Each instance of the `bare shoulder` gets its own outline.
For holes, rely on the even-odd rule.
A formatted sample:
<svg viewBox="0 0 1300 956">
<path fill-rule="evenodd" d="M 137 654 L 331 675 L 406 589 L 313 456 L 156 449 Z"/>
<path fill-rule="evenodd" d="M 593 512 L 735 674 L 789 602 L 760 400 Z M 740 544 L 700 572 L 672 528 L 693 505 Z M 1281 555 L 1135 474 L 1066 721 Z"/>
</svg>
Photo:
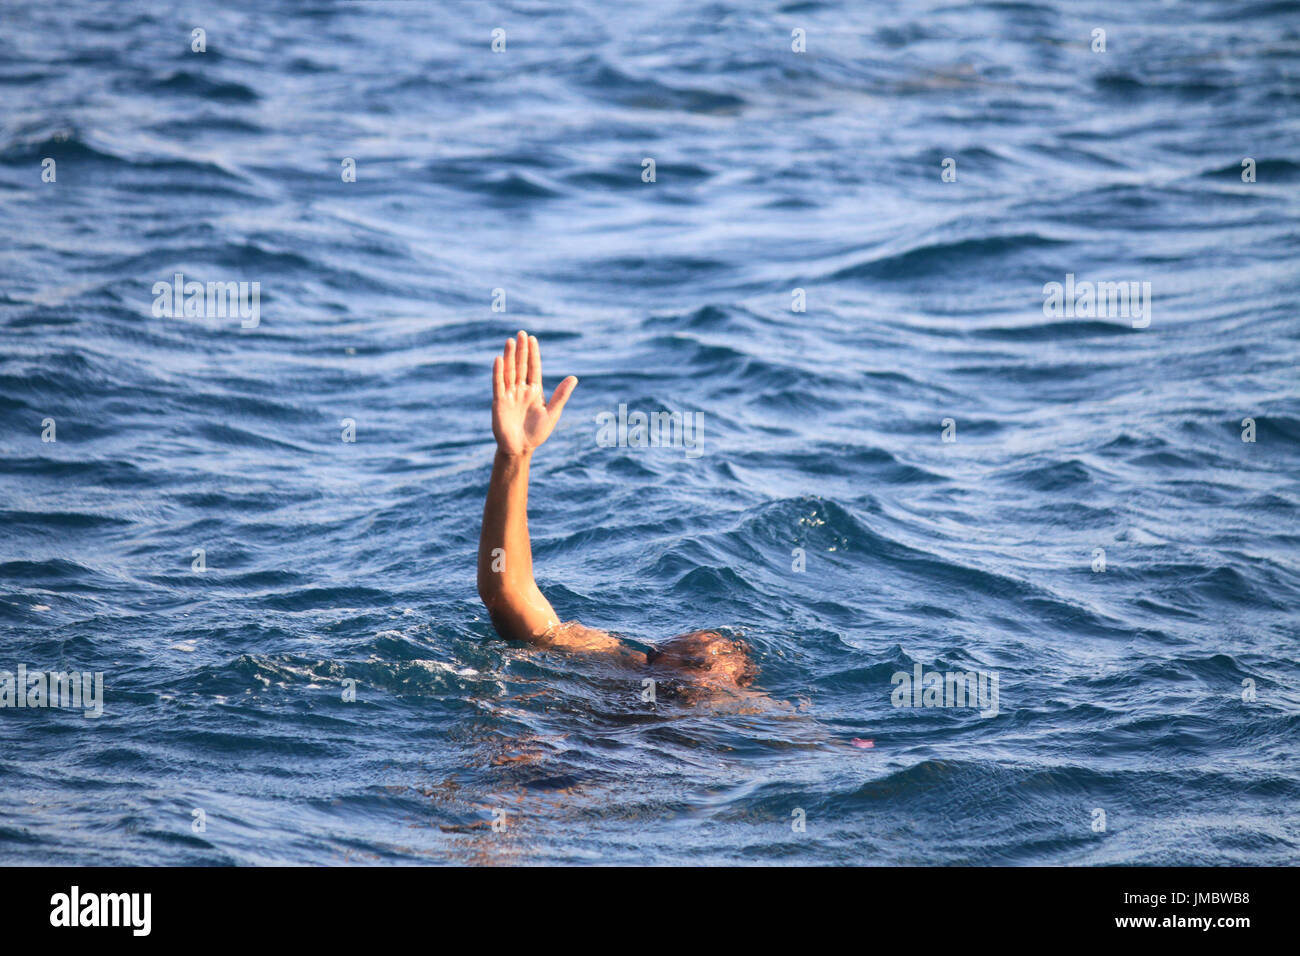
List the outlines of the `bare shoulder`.
<svg viewBox="0 0 1300 956">
<path fill-rule="evenodd" d="M 541 642 L 544 646 L 580 652 L 601 653 L 609 653 L 627 649 L 622 641 L 605 631 L 585 626 L 576 621 L 567 621 L 552 626 L 543 636 Z"/>
</svg>

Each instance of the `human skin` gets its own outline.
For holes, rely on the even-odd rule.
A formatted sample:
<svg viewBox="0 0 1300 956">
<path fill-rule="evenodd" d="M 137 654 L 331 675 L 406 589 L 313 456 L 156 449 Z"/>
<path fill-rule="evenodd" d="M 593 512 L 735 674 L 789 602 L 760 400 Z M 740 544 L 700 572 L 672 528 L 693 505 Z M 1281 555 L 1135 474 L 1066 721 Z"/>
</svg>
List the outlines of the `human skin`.
<svg viewBox="0 0 1300 956">
<path fill-rule="evenodd" d="M 744 686 L 756 675 L 746 645 L 711 631 L 696 631 L 674 638 L 647 655 L 628 646 L 609 633 L 572 622 L 562 622 L 535 583 L 527 518 L 529 474 L 533 454 L 550 436 L 579 380 L 567 376 L 555 389 L 549 402 L 544 400 L 540 347 L 536 338 L 520 331 L 493 361 L 492 429 L 497 445 L 484 512 L 477 561 L 477 590 L 500 637 L 524 641 L 536 646 L 612 656 L 623 663 L 673 672 L 702 686 L 722 688 Z"/>
</svg>

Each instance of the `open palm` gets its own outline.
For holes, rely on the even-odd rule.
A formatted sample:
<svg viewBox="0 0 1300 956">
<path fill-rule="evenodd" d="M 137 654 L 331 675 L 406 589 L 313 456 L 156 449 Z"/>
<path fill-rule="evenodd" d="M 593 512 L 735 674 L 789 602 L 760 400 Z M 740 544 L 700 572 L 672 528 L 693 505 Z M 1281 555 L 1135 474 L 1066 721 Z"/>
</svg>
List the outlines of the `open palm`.
<svg viewBox="0 0 1300 956">
<path fill-rule="evenodd" d="M 545 442 L 558 420 L 564 406 L 579 381 L 573 376 L 566 377 L 556 388 L 549 403 L 543 401 L 541 358 L 538 340 L 521 330 L 516 337 L 507 341 L 502 354 L 493 361 L 493 381 L 492 428 L 500 451 L 511 456 L 527 454 Z"/>
</svg>

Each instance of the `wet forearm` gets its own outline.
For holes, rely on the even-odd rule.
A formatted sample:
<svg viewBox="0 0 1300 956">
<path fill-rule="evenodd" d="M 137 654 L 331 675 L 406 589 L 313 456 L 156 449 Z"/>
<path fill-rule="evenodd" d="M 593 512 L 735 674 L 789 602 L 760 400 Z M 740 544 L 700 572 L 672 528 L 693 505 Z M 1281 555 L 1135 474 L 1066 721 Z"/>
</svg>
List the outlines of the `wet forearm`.
<svg viewBox="0 0 1300 956">
<path fill-rule="evenodd" d="M 553 610 L 537 588 L 533 575 L 531 550 L 527 520 L 527 500 L 531 454 L 509 455 L 498 450 L 495 456 L 484 513 L 478 553 L 477 573 L 478 591 L 499 633 L 508 638 L 536 639 L 556 622 Z"/>
</svg>

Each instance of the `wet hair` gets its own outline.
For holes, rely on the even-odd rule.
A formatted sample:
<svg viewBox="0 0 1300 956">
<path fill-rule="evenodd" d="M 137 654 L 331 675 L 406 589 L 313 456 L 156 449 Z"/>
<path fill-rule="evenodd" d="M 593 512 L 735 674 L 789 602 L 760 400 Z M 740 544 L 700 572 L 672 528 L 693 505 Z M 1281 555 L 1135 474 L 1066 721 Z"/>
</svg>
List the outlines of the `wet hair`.
<svg viewBox="0 0 1300 956">
<path fill-rule="evenodd" d="M 648 664 L 654 664 L 668 656 L 686 670 L 710 672 L 724 659 L 728 662 L 727 675 L 739 686 L 746 686 L 752 683 L 759 673 L 750 647 L 745 641 L 725 637 L 717 632 L 704 630 L 692 632 L 673 638 L 659 649 L 650 649 L 646 654 Z"/>
<path fill-rule="evenodd" d="M 752 684 L 759 674 L 759 670 L 754 660 L 752 649 L 748 643 L 737 639 L 735 643 L 739 651 L 743 655 L 744 665 L 736 679 L 737 685 L 746 686 Z"/>
</svg>

